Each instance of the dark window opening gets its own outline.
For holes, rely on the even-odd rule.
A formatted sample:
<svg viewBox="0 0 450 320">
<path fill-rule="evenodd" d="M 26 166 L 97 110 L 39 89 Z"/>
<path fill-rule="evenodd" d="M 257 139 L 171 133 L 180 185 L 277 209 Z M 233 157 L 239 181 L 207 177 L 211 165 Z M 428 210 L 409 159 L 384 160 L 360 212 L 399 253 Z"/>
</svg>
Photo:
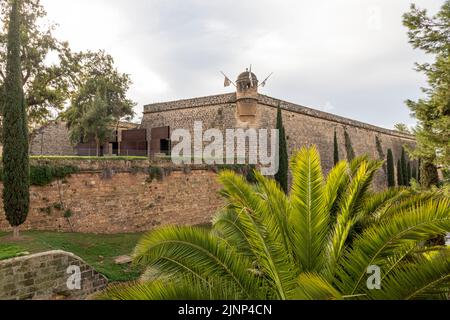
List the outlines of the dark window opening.
<svg viewBox="0 0 450 320">
<path fill-rule="evenodd" d="M 113 144 L 112 142 L 112 151 L 113 155 L 119 155 L 119 144 L 118 142 L 114 142 Z"/>
<path fill-rule="evenodd" d="M 170 155 L 170 141 L 167 139 L 161 139 L 160 142 L 160 152 L 166 154 L 166 155 Z"/>
</svg>

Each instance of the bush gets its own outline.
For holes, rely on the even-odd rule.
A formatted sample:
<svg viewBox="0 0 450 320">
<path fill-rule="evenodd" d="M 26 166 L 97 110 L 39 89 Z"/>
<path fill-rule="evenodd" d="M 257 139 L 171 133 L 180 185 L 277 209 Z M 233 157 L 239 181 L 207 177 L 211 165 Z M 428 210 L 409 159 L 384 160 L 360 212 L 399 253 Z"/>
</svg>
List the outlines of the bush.
<svg viewBox="0 0 450 320">
<path fill-rule="evenodd" d="M 160 181 L 163 180 L 164 176 L 164 172 L 163 168 L 155 166 L 151 166 L 153 167 L 149 167 L 148 171 L 149 175 L 149 180 L 150 182 L 156 179 L 156 180 Z"/>
<path fill-rule="evenodd" d="M 36 186 L 45 186 L 53 182 L 53 181 L 63 179 L 70 175 L 78 172 L 80 170 L 76 167 L 70 166 L 58 166 L 43 165 L 39 166 L 30 166 L 30 184 Z M 3 181 L 3 171 L 4 170 L 0 169 L 0 181 Z"/>
<path fill-rule="evenodd" d="M 391 149 L 388 150 L 387 161 L 387 173 L 388 187 L 394 187 L 396 186 L 395 179 L 395 169 L 393 153 Z"/>
<path fill-rule="evenodd" d="M 67 219 L 73 216 L 73 214 L 72 210 L 68 209 L 64 212 L 64 218 L 68 218 Z"/>
<path fill-rule="evenodd" d="M 353 146 L 350 135 L 348 133 L 346 129 L 344 132 L 345 141 L 345 145 L 347 156 L 347 161 L 351 161 L 356 158 L 355 152 L 353 148 Z"/>
</svg>

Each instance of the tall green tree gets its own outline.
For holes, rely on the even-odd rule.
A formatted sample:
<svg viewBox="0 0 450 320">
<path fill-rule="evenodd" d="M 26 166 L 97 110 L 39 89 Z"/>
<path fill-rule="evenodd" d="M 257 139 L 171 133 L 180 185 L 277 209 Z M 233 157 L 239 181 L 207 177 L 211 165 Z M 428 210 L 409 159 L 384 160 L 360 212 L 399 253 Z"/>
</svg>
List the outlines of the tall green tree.
<svg viewBox="0 0 450 320">
<path fill-rule="evenodd" d="M 281 106 L 279 106 L 277 113 L 277 120 L 276 129 L 279 130 L 279 169 L 275 177 L 276 181 L 280 184 L 281 187 L 287 194 L 288 190 L 288 178 L 289 162 L 288 149 L 287 145 L 285 128 L 283 124 L 283 120 Z"/>
<path fill-rule="evenodd" d="M 420 158 L 424 161 L 421 172 L 423 183 L 425 187 L 438 184 L 437 169 L 433 165 L 445 168 L 450 168 L 450 37 L 450 0 L 446 0 L 438 13 L 434 16 L 430 16 L 426 9 L 420 9 L 413 4 L 409 12 L 404 15 L 403 23 L 409 30 L 408 34 L 410 42 L 413 48 L 421 50 L 434 57 L 434 63 L 417 64 L 416 70 L 425 74 L 428 79 L 428 86 L 422 89 L 425 97 L 416 101 L 408 100 L 407 104 L 418 121 L 418 125 L 414 130 L 417 140 L 417 148 L 411 153 L 416 159 Z"/>
<path fill-rule="evenodd" d="M 401 160 L 399 159 L 397 163 L 397 185 L 400 186 L 404 186 L 404 183 L 405 179 L 404 179 L 402 167 Z"/>
<path fill-rule="evenodd" d="M 22 84 L 21 61 L 21 39 L 20 35 L 22 20 L 21 13 L 21 0 L 12 0 L 7 2 L 10 6 L 10 17 L 8 20 L 7 65 L 4 85 L 3 124 L 3 200 L 4 210 L 8 221 L 13 228 L 15 237 L 19 237 L 19 226 L 25 222 L 29 211 L 29 167 L 28 144 L 28 132 L 25 102 Z"/>
<path fill-rule="evenodd" d="M 411 130 L 408 127 L 408 126 L 402 123 L 401 123 L 394 125 L 394 129 L 399 132 L 407 134 L 411 134 Z"/>
<path fill-rule="evenodd" d="M 334 165 L 336 165 L 340 162 L 339 151 L 339 146 L 338 141 L 337 132 L 335 129 L 334 134 Z"/>
<path fill-rule="evenodd" d="M 388 149 L 387 158 L 387 177 L 388 187 L 391 188 L 396 186 L 395 179 L 395 169 L 393 153 L 391 149 Z"/>
<path fill-rule="evenodd" d="M 407 165 L 408 161 L 405 149 L 403 148 L 402 147 L 401 160 L 401 164 L 400 162 L 401 167 L 403 183 L 403 186 L 408 186 L 409 184 L 408 175 L 409 177 Z"/>
<path fill-rule="evenodd" d="M 417 181 L 418 181 L 418 176 L 417 171 L 418 173 L 416 165 L 413 165 L 411 171 L 412 178 Z"/>
<path fill-rule="evenodd" d="M 422 173 L 421 175 L 422 167 L 422 161 L 419 157 L 418 163 L 417 174 L 417 182 L 418 180 L 419 184 L 422 184 L 423 186 L 422 181 Z"/>
<path fill-rule="evenodd" d="M 112 132 L 117 126 L 121 119 L 130 119 L 134 114 L 133 108 L 136 104 L 126 96 L 131 84 L 130 75 L 119 72 L 114 65 L 114 59 L 103 51 L 98 52 L 87 52 L 80 58 L 81 70 L 80 83 L 79 90 L 74 94 L 69 107 L 65 112 L 61 114 L 61 118 L 67 121 L 70 138 L 73 144 L 83 142 L 90 138 L 95 139 L 97 146 L 97 155 L 100 144 L 104 143 L 108 135 L 107 131 Z"/>
<path fill-rule="evenodd" d="M 79 55 L 71 51 L 67 42 L 60 41 L 54 36 L 55 26 L 46 19 L 47 13 L 39 0 L 22 0 L 22 25 L 20 35 L 21 46 L 20 50 L 21 60 L 21 77 L 27 111 L 29 128 L 30 132 L 53 117 L 64 108 L 72 93 L 77 90 L 79 70 Z M 6 76 L 7 46 L 7 29 L 9 18 L 9 1 L 0 1 L 0 16 L 4 26 L 0 31 L 0 87 L 4 85 Z"/>
<path fill-rule="evenodd" d="M 382 142 L 379 136 L 376 136 L 376 147 L 379 159 L 383 161 L 386 159 L 386 156 L 384 152 Z M 387 170 L 386 163 L 384 163 L 383 166 L 383 171 L 387 176 Z"/>
<path fill-rule="evenodd" d="M 364 157 L 356 159 L 352 163 L 340 162 L 325 179 L 322 172 L 320 157 L 315 148 L 304 148 L 291 159 L 293 182 L 289 197 L 273 179 L 257 175 L 257 185 L 248 184 L 244 177 L 228 171 L 220 173 L 220 181 L 224 187 L 222 193 L 228 205 L 214 218 L 212 231 L 196 227 L 167 227 L 150 232 L 141 239 L 134 251 L 134 262 L 148 269 L 140 283 L 112 287 L 101 298 L 124 300 L 205 300 L 231 300 L 238 299 L 261 300 L 316 300 L 359 299 L 380 300 L 446 299 L 450 288 L 448 277 L 450 273 L 450 250 L 444 247 L 424 248 L 424 242 L 450 230 L 450 203 L 448 199 L 427 195 L 427 199 L 404 190 L 390 189 L 380 193 L 372 193 L 369 188 L 381 163 Z M 375 265 L 382 269 L 382 290 L 369 290 L 368 283 L 370 267 Z"/>
<path fill-rule="evenodd" d="M 407 186 L 411 186 L 412 172 L 411 162 L 409 161 L 408 160 L 407 167 Z"/>
<path fill-rule="evenodd" d="M 75 126 L 71 128 L 71 137 L 83 135 L 83 140 L 94 139 L 96 146 L 96 156 L 100 156 L 100 147 L 112 137 L 114 119 L 112 115 L 108 113 L 108 105 L 104 97 L 99 92 L 90 104 L 86 106 L 86 110 L 82 115 L 78 122 L 79 126 Z"/>
<path fill-rule="evenodd" d="M 356 156 L 354 151 L 353 146 L 350 135 L 348 134 L 347 130 L 344 131 L 345 145 L 347 155 L 347 159 L 348 161 L 352 161 Z"/>
</svg>

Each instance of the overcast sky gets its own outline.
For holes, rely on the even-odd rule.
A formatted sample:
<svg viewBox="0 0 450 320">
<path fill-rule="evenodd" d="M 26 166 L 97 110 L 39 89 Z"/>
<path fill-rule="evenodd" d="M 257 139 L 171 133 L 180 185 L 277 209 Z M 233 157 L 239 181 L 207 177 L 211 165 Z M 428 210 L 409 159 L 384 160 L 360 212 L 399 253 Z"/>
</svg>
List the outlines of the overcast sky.
<svg viewBox="0 0 450 320">
<path fill-rule="evenodd" d="M 233 91 L 223 87 L 223 79 L 219 72 L 223 70 L 233 80 L 252 63 L 255 72 L 261 81 L 270 73 L 274 74 L 267 86 L 261 90 L 263 94 L 388 128 L 399 122 L 414 124 L 404 103 L 407 98 L 414 99 L 421 95 L 419 87 L 425 85 L 425 78 L 413 70 L 414 62 L 428 60 L 425 56 L 410 47 L 402 21 L 402 14 L 408 10 L 411 1 L 435 13 L 444 1 L 438 0 L 296 0 L 290 1 L 242 0 L 41 0 L 48 11 L 50 20 L 59 24 L 56 34 L 61 40 L 68 40 L 74 50 L 93 50 L 104 49 L 113 56 L 120 71 L 130 74 L 134 83 L 129 96 L 138 103 L 136 110 L 140 118 L 144 104 L 223 93 Z"/>
</svg>

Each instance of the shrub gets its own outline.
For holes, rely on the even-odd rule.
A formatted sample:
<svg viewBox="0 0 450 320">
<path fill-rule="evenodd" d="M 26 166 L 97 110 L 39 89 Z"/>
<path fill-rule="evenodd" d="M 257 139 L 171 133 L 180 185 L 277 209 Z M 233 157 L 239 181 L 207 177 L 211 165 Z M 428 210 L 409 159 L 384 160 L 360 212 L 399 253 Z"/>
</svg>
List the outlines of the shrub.
<svg viewBox="0 0 450 320">
<path fill-rule="evenodd" d="M 347 155 L 347 159 L 348 161 L 352 161 L 356 156 L 353 147 L 352 142 L 350 136 L 346 130 L 344 131 L 345 141 L 345 146 Z"/>
<path fill-rule="evenodd" d="M 163 168 L 155 166 L 151 166 L 148 170 L 149 176 L 149 180 L 151 181 L 155 180 L 155 179 L 159 181 L 163 180 L 164 176 L 164 172 Z"/>
<path fill-rule="evenodd" d="M 68 209 L 64 212 L 64 218 L 69 218 L 73 216 L 73 214 L 72 210 Z"/>
<path fill-rule="evenodd" d="M 393 154 L 391 149 L 388 150 L 387 159 L 387 173 L 388 187 L 394 187 L 396 186 L 395 179 L 395 168 Z"/>
<path fill-rule="evenodd" d="M 62 180 L 71 175 L 72 174 L 79 172 L 79 168 L 72 166 L 59 166 L 43 165 L 38 166 L 30 166 L 30 185 L 39 186 L 45 186 L 51 183 L 56 180 Z M 3 181 L 3 169 L 0 169 L 0 181 Z"/>
<path fill-rule="evenodd" d="M 338 142 L 337 133 L 335 129 L 334 136 L 334 165 L 336 165 L 338 164 L 340 160 L 339 153 L 339 146 Z"/>
</svg>

